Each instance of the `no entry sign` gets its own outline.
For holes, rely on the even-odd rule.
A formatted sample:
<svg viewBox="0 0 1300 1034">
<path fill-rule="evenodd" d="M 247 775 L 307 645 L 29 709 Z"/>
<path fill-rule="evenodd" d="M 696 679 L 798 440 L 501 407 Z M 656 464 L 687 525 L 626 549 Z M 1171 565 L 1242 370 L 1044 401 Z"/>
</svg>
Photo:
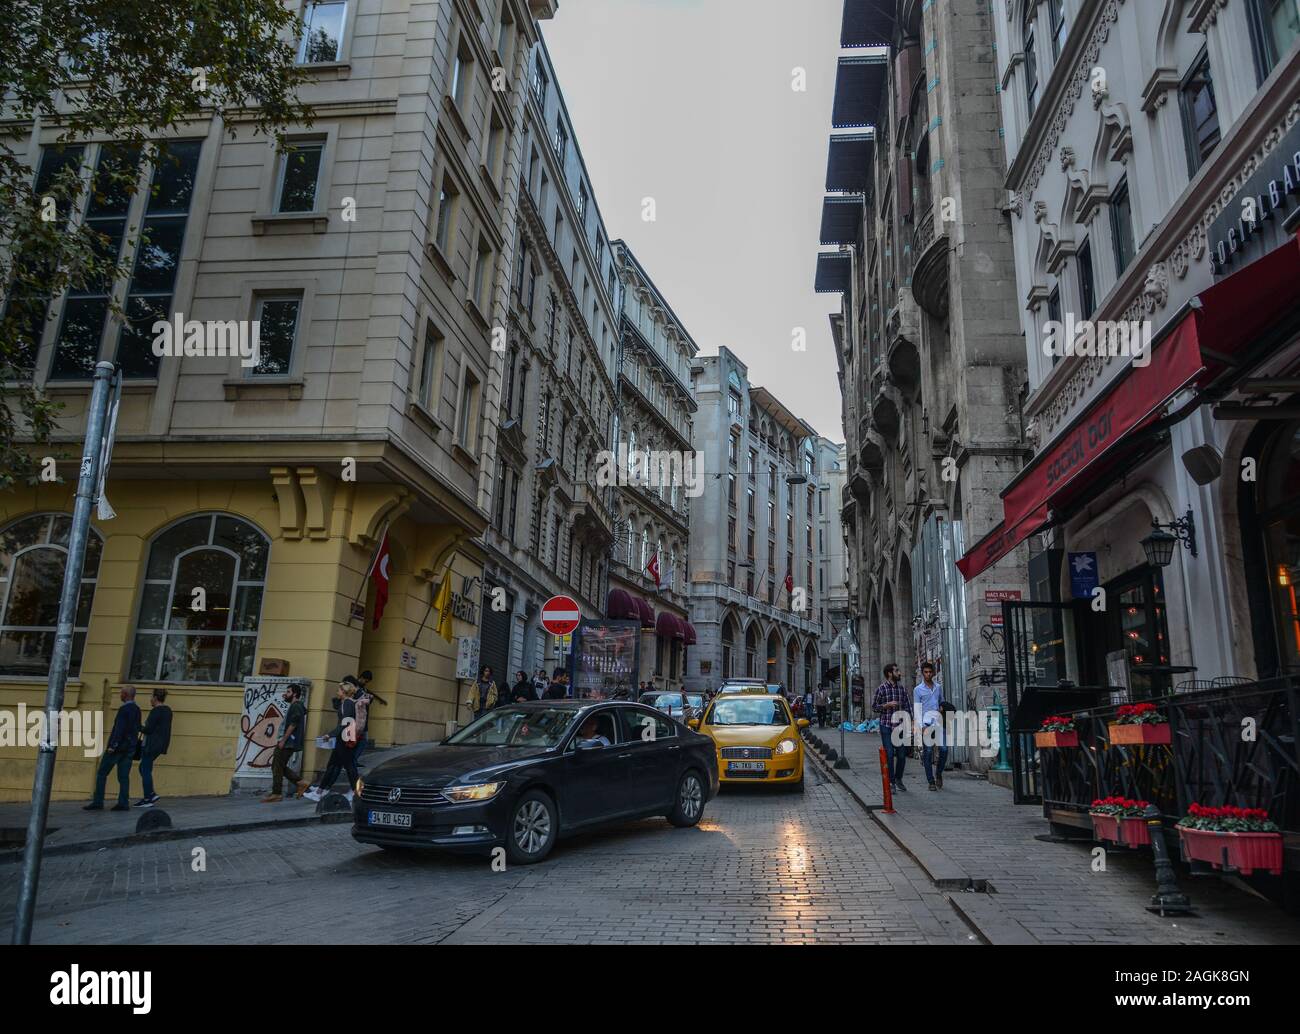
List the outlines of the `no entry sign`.
<svg viewBox="0 0 1300 1034">
<path fill-rule="evenodd" d="M 581 617 L 578 602 L 567 595 L 558 595 L 549 599 L 542 608 L 541 621 L 543 628 L 552 635 L 563 636 L 571 633 L 578 627 Z"/>
</svg>

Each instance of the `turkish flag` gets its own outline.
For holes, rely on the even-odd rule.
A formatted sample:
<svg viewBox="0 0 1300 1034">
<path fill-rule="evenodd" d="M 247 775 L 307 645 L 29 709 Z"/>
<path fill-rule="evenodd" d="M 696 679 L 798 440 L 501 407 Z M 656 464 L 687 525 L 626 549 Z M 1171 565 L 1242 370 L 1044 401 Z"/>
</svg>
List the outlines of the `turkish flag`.
<svg viewBox="0 0 1300 1034">
<path fill-rule="evenodd" d="M 794 584 L 791 570 L 788 570 L 784 581 L 784 585 L 788 593 L 793 591 Z"/>
<path fill-rule="evenodd" d="M 389 568 L 390 556 L 388 535 L 386 531 L 371 568 L 370 575 L 375 584 L 375 605 L 372 629 L 378 628 L 388 598 L 389 584 Z"/>
<path fill-rule="evenodd" d="M 651 556 L 646 565 L 645 570 L 653 579 L 657 588 L 660 586 L 660 570 L 657 549 Z"/>
</svg>

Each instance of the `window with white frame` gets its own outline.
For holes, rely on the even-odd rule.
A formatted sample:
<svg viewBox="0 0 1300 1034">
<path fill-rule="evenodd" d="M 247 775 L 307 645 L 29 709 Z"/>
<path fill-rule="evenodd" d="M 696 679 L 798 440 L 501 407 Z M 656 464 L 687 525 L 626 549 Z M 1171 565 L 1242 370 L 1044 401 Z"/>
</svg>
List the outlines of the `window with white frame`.
<svg viewBox="0 0 1300 1034">
<path fill-rule="evenodd" d="M 453 57 L 451 81 L 449 93 L 457 109 L 464 113 L 467 96 L 472 88 L 474 59 L 472 50 L 463 36 L 458 41 Z"/>
<path fill-rule="evenodd" d="M 335 62 L 341 60 L 343 34 L 346 21 L 347 0 L 310 0 L 303 7 L 302 27 L 297 58 L 299 63 L 306 64 Z"/>
<path fill-rule="evenodd" d="M 421 353 L 417 400 L 428 412 L 437 414 L 437 403 L 435 377 L 444 339 L 430 319 L 426 324 L 426 331 Z"/>
<path fill-rule="evenodd" d="M 450 257 L 457 210 L 459 202 L 459 194 L 449 174 L 444 173 L 438 201 L 438 209 L 435 225 L 435 245 L 445 257 Z"/>
<path fill-rule="evenodd" d="M 479 424 L 480 392 L 480 381 L 473 371 L 466 366 L 463 372 L 461 388 L 457 411 L 457 441 L 464 449 L 472 454 L 476 454 Z"/>
<path fill-rule="evenodd" d="M 253 671 L 271 540 L 246 520 L 218 512 L 187 518 L 162 531 L 150 546 L 127 677 L 144 681 L 198 683 L 239 683 Z"/>
<path fill-rule="evenodd" d="M 71 515 L 60 513 L 42 513 L 19 518 L 0 531 L 0 676 L 45 677 L 50 670 L 71 527 Z M 92 527 L 88 537 L 74 620 L 69 675 L 75 679 L 79 674 L 97 582 L 102 550 L 102 538 Z"/>
<path fill-rule="evenodd" d="M 486 237 L 480 234 L 477 248 L 471 286 L 471 299 L 480 312 L 486 316 L 489 312 L 492 271 L 494 260 L 493 251 Z"/>
<path fill-rule="evenodd" d="M 256 300 L 254 318 L 258 326 L 259 339 L 258 362 L 249 372 L 255 376 L 285 376 L 291 372 L 301 316 L 302 298 L 301 293 L 259 295 Z"/>
<path fill-rule="evenodd" d="M 276 195 L 276 213 L 308 213 L 318 210 L 318 191 L 325 141 L 312 140 L 292 141 L 280 157 Z"/>
</svg>

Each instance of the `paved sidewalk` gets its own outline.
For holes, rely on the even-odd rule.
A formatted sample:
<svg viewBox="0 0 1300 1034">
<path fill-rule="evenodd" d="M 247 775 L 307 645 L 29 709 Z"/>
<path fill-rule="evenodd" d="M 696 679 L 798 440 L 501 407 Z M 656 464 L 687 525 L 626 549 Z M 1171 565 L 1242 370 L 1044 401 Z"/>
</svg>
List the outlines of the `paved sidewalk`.
<svg viewBox="0 0 1300 1034">
<path fill-rule="evenodd" d="M 111 812 L 116 793 L 115 777 L 110 776 L 104 811 L 85 811 L 85 801 L 51 801 L 48 815 L 44 854 L 56 855 L 149 841 L 321 823 L 317 803 L 303 799 L 287 799 L 273 804 L 260 804 L 264 791 L 247 791 L 220 796 L 163 798 L 152 808 L 132 808 L 127 812 Z M 31 808 L 30 802 L 0 803 L 0 865 L 20 859 Z M 433 745 L 426 742 L 391 748 L 368 748 L 359 769 L 363 775 L 381 762 Z M 137 833 L 137 825 L 144 814 L 162 811 L 171 819 L 171 828 L 147 833 Z M 334 788 L 343 791 L 346 776 Z"/>
<path fill-rule="evenodd" d="M 1035 839 L 1049 832 L 1038 806 L 1014 806 L 1011 792 L 963 771 L 947 771 L 942 791 L 929 792 L 919 759 L 908 758 L 904 778 L 907 792 L 894 795 L 895 815 L 883 814 L 878 733 L 844 733 L 850 769 L 833 770 L 823 761 L 823 768 L 839 779 L 903 851 L 914 857 L 938 887 L 949 891 L 953 905 L 992 943 L 1300 943 L 1300 920 L 1245 889 L 1245 885 L 1218 876 L 1192 877 L 1179 868 L 1180 888 L 1191 898 L 1196 917 L 1161 918 L 1144 910 L 1155 890 L 1155 875 L 1149 852 L 1110 847 L 1104 855 L 1105 871 L 1095 871 L 1092 842 L 1050 843 Z M 811 729 L 838 751 L 839 731 Z"/>
</svg>

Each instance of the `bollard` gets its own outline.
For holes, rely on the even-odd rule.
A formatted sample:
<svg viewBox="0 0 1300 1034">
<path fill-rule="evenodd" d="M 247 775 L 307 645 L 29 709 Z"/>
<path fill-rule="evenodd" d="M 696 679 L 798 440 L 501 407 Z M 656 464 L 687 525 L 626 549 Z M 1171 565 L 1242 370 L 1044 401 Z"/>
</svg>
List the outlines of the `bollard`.
<svg viewBox="0 0 1300 1034">
<path fill-rule="evenodd" d="M 1165 843 L 1163 822 L 1155 805 L 1150 803 L 1144 812 L 1153 852 L 1157 881 L 1157 892 L 1153 896 L 1147 910 L 1159 915 L 1193 915 L 1190 899 L 1181 892 L 1177 884 L 1173 865 Z"/>
<path fill-rule="evenodd" d="M 889 762 L 886 750 L 882 745 L 879 751 L 882 780 L 884 805 L 883 812 L 887 814 L 895 814 L 892 805 L 892 789 L 889 770 Z"/>
</svg>

